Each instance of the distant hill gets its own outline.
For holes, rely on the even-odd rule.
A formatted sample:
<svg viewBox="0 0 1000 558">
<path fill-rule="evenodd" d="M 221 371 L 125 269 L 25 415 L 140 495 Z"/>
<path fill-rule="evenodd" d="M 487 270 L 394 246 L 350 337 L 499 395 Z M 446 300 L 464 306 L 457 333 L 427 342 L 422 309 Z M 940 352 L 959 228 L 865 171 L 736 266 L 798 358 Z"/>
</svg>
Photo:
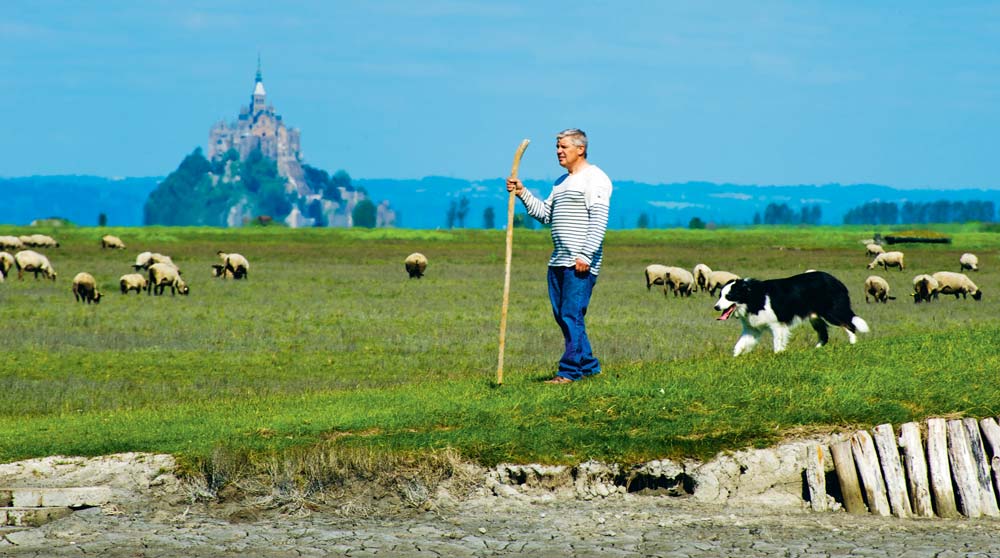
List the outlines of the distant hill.
<svg viewBox="0 0 1000 558">
<path fill-rule="evenodd" d="M 617 229 L 635 228 L 641 214 L 646 213 L 651 227 L 686 227 L 693 217 L 721 225 L 748 225 L 753 223 L 755 213 L 763 215 L 768 204 L 786 204 L 795 212 L 805 205 L 818 205 L 822 213 L 821 224 L 839 225 L 848 211 L 867 202 L 876 201 L 902 203 L 908 202 L 961 201 L 977 200 L 992 201 L 1000 208 L 1000 190 L 965 189 L 957 190 L 930 189 L 904 190 L 873 184 L 843 185 L 836 184 L 820 185 L 770 186 L 719 184 L 700 182 L 651 184 L 628 181 L 615 181 L 608 226 Z M 467 228 L 482 228 L 484 211 L 488 206 L 494 209 L 496 228 L 504 228 L 507 194 L 502 178 L 473 181 L 444 177 L 427 177 L 413 180 L 355 179 L 355 185 L 365 189 L 373 199 L 389 199 L 397 213 L 397 226 L 420 229 L 443 228 L 447 226 L 447 213 L 451 203 L 465 197 L 469 200 L 469 211 L 464 223 Z M 525 185 L 536 194 L 547 196 L 551 188 L 550 181 L 525 180 Z M 524 212 L 518 201 L 515 211 Z"/>
<path fill-rule="evenodd" d="M 661 184 L 656 185 L 629 181 L 616 181 L 609 224 L 613 229 L 636 228 L 640 214 L 646 213 L 651 227 L 686 227 L 693 217 L 721 225 L 745 225 L 753 223 L 755 213 L 763 214 L 769 203 L 786 204 L 796 212 L 804 205 L 818 205 L 822 211 L 821 224 L 840 225 L 847 211 L 871 201 L 903 203 L 907 202 L 964 201 L 976 200 L 991 201 L 1000 208 L 1000 190 L 970 189 L 934 189 L 904 190 L 873 184 L 770 186 L 719 184 L 700 182 Z M 160 177 L 113 179 L 90 176 L 33 176 L 17 178 L 0 178 L 0 224 L 25 225 L 36 219 L 55 216 L 63 217 L 82 225 L 96 225 L 99 213 L 106 213 L 110 226 L 142 226 L 144 205 L 151 191 L 164 179 Z M 446 228 L 449 205 L 465 196 L 470 202 L 464 225 L 468 228 L 482 228 L 484 209 L 493 207 L 495 228 L 504 228 L 507 195 L 502 178 L 472 181 L 445 177 L 426 177 L 421 179 L 398 180 L 386 179 L 353 179 L 354 187 L 364 190 L 375 204 L 387 199 L 396 212 L 397 227 L 421 229 Z M 550 181 L 526 180 L 526 185 L 539 195 L 547 195 L 551 186 Z M 518 202 L 517 211 L 524 212 Z"/>
<path fill-rule="evenodd" d="M 108 226 L 140 226 L 143 222 L 143 205 L 151 192 L 163 177 L 124 178 L 120 179 L 78 175 L 61 176 L 34 176 L 11 178 L 0 178 L 0 224 L 26 225 L 37 219 L 52 217 L 62 217 L 78 225 L 95 226 L 101 213 L 106 214 Z"/>
</svg>

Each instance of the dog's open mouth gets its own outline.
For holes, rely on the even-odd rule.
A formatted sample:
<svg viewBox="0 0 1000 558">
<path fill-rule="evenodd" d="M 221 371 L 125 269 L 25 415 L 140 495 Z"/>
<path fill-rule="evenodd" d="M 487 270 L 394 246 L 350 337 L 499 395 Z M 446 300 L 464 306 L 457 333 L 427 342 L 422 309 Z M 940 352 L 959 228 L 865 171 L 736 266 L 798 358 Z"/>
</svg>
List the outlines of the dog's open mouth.
<svg viewBox="0 0 1000 558">
<path fill-rule="evenodd" d="M 725 320 L 729 318 L 731 314 L 735 311 L 737 305 L 733 304 L 724 310 L 722 314 L 716 320 Z"/>
</svg>

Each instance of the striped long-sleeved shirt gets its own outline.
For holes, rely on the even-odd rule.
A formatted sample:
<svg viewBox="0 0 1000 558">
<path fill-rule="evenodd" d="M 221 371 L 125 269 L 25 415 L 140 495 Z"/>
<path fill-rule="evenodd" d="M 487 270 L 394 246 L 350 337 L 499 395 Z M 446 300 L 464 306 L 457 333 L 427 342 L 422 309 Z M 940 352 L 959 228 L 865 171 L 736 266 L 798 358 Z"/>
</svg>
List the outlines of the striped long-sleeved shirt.
<svg viewBox="0 0 1000 558">
<path fill-rule="evenodd" d="M 550 223 L 554 249 L 548 265 L 560 267 L 574 267 L 577 257 L 590 264 L 590 274 L 598 275 L 602 261 L 603 243 L 608 221 L 609 204 L 612 191 L 612 183 L 606 174 L 595 165 L 589 165 L 575 173 L 564 175 L 557 180 L 549 197 L 543 201 L 533 195 L 526 189 L 522 191 L 520 197 L 529 215 L 546 225 Z"/>
</svg>

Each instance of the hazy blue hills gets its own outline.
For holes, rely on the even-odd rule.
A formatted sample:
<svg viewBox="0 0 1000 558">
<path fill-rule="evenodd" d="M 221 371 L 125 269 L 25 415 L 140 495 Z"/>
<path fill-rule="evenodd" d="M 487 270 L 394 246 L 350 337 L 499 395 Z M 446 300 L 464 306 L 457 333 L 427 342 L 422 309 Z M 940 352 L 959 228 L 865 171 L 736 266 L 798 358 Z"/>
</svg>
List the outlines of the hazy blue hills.
<svg viewBox="0 0 1000 558">
<path fill-rule="evenodd" d="M 818 206 L 822 213 L 821 224 L 842 224 L 845 212 L 871 201 L 902 203 L 909 202 L 929 203 L 944 200 L 951 202 L 976 200 L 991 201 L 1000 208 L 1000 190 L 970 189 L 934 189 L 902 190 L 874 184 L 769 186 L 720 184 L 701 182 L 651 184 L 628 181 L 615 181 L 609 223 L 610 228 L 635 228 L 641 214 L 646 213 L 650 227 L 686 227 L 693 217 L 723 225 L 745 225 L 753 223 L 755 214 L 763 215 L 769 204 L 785 204 L 796 213 L 804 206 Z M 355 185 L 364 188 L 374 201 L 388 199 L 396 211 L 398 227 L 421 229 L 446 227 L 449 206 L 464 197 L 469 200 L 464 226 L 471 228 L 482 228 L 484 210 L 493 207 L 496 227 L 502 228 L 505 222 L 507 195 L 503 178 L 474 181 L 443 177 L 427 177 L 413 180 L 355 179 Z M 525 180 L 526 186 L 538 195 L 547 196 L 551 188 L 551 181 Z M 521 204 L 517 201 L 516 211 L 523 212 Z"/>
<path fill-rule="evenodd" d="M 646 213 L 650 227 L 686 227 L 693 217 L 723 225 L 744 225 L 753 223 L 755 214 L 763 215 L 768 204 L 785 204 L 796 213 L 802 206 L 818 206 L 822 213 L 820 223 L 841 224 L 847 211 L 868 202 L 919 203 L 971 201 L 990 201 L 1000 208 L 1000 190 L 974 189 L 918 189 L 904 190 L 873 184 L 769 186 L 718 184 L 703 182 L 651 184 L 628 181 L 615 181 L 609 227 L 617 229 L 636 227 L 641 214 Z M 97 225 L 99 214 L 106 213 L 108 226 L 141 226 L 143 222 L 143 204 L 162 177 L 112 179 L 92 176 L 33 176 L 14 178 L 0 178 L 0 224 L 25 225 L 38 218 L 62 217 L 81 225 Z M 426 177 L 421 179 L 354 179 L 353 186 L 363 188 L 375 204 L 387 199 L 397 214 L 399 227 L 424 229 L 447 228 L 449 207 L 463 198 L 469 200 L 464 222 L 456 221 L 455 226 L 483 228 L 485 208 L 494 208 L 494 227 L 503 228 L 505 220 L 507 195 L 502 178 L 472 181 L 445 177 Z M 551 181 L 526 180 L 526 185 L 537 194 L 547 195 L 551 187 Z M 516 211 L 524 212 L 518 201 Z"/>
<path fill-rule="evenodd" d="M 11 178 L 0 178 L 0 224 L 26 225 L 37 219 L 60 217 L 79 225 L 92 226 L 97 225 L 100 213 L 106 214 L 108 226 L 141 226 L 143 222 L 143 206 L 150 193 L 163 177 L 149 177 L 116 179 L 91 176 L 70 175 L 66 176 L 35 176 Z"/>
</svg>

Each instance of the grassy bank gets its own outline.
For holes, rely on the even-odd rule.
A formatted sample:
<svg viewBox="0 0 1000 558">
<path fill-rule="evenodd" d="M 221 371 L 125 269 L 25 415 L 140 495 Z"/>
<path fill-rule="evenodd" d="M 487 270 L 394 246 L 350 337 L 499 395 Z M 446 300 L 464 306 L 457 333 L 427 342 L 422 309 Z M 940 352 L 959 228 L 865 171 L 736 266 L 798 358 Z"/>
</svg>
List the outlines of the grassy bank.
<svg viewBox="0 0 1000 558">
<path fill-rule="evenodd" d="M 906 245 L 907 271 L 882 272 L 899 298 L 886 305 L 865 304 L 862 288 L 868 260 L 858 240 L 872 236 L 869 228 L 614 231 L 608 234 L 605 263 L 588 317 L 588 330 L 606 373 L 572 386 L 543 386 L 560 354 L 561 338 L 549 311 L 543 275 L 550 244 L 546 231 L 520 231 L 516 233 L 504 387 L 494 387 L 503 260 L 503 231 L 292 230 L 272 228 L 232 230 L 153 227 L 141 229 L 71 229 L 52 231 L 63 247 L 46 251 L 60 277 L 56 282 L 11 279 L 0 285 L 0 319 L 4 333 L 4 357 L 0 363 L 0 461 L 52 454 L 92 455 L 131 450 L 169 452 L 199 460 L 219 448 L 264 452 L 318 444 L 387 453 L 449 449 L 486 464 L 504 461 L 576 462 L 588 459 L 629 462 L 665 457 L 709 456 L 720 450 L 768 444 L 791 431 L 903 422 L 937 414 L 989 415 L 1000 414 L 1000 357 L 994 347 L 1000 332 L 1000 237 L 969 227 L 952 227 L 952 245 Z M 729 355 L 740 330 L 737 323 L 716 321 L 712 297 L 699 293 L 681 300 L 646 290 L 641 270 L 651 262 L 690 267 L 698 263 L 760 278 L 781 277 L 811 268 L 827 270 L 848 284 L 855 310 L 874 330 L 852 347 L 838 330 L 826 348 L 814 351 L 815 335 L 808 326 L 795 330 L 788 352 L 773 356 L 767 336 L 755 352 L 736 360 Z M 120 295 L 116 280 L 143 249 L 172 255 L 192 288 L 190 297 Z M 984 271 L 971 275 L 986 294 L 981 302 L 943 297 L 931 304 L 913 305 L 908 296 L 910 280 L 918 273 L 957 269 L 959 253 L 977 251 Z M 252 263 L 249 281 L 221 281 L 208 276 L 217 250 L 242 252 Z M 69 281 L 78 270 L 95 274 L 106 297 L 98 307 L 74 303 Z M 413 250 L 425 253 L 431 261 L 425 279 L 408 281 L 401 262 Z M 101 251 L 98 238 L 107 232 L 120 235 L 129 247 L 125 252 Z"/>
</svg>

